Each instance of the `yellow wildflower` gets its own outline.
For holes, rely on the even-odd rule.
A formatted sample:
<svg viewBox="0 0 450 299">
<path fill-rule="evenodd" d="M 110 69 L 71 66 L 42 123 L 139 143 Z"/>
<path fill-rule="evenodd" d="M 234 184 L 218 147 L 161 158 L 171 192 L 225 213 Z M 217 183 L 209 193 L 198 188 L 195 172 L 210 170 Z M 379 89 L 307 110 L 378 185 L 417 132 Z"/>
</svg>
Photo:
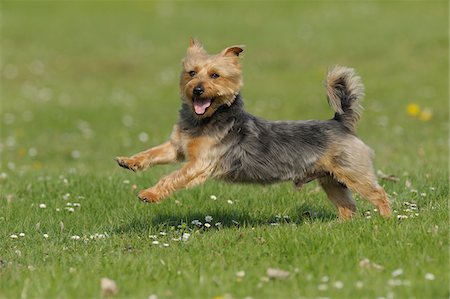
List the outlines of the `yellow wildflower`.
<svg viewBox="0 0 450 299">
<path fill-rule="evenodd" d="M 19 157 L 23 157 L 25 156 L 27 152 L 25 148 L 19 148 L 17 152 L 17 153 Z"/>
<path fill-rule="evenodd" d="M 406 110 L 407 108 L 407 111 L 408 115 L 413 116 L 418 116 L 420 112 L 420 106 L 414 103 L 410 103 L 412 104 L 408 104 Z"/>
<path fill-rule="evenodd" d="M 33 169 L 41 169 L 43 165 L 42 164 L 41 162 L 37 161 L 33 163 L 32 166 Z"/>
<path fill-rule="evenodd" d="M 425 111 L 421 111 L 418 117 L 419 117 L 420 120 L 426 122 L 426 121 L 430 121 L 432 117 L 432 112 L 429 110 L 423 110 Z"/>
</svg>

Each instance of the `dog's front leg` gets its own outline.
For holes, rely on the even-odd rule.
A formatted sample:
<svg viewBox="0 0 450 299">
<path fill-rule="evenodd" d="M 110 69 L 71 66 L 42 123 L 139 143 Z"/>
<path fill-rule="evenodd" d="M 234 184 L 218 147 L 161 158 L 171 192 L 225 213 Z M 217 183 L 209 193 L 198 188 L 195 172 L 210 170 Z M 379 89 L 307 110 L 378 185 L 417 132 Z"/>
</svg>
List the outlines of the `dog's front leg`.
<svg viewBox="0 0 450 299">
<path fill-rule="evenodd" d="M 185 139 L 184 151 L 188 160 L 188 162 L 180 169 L 164 177 L 154 186 L 148 189 L 141 191 L 138 196 L 142 200 L 148 202 L 157 202 L 168 196 L 175 191 L 183 188 L 190 187 L 203 183 L 209 177 L 213 174 L 217 160 L 218 155 L 215 149 L 216 139 L 208 137 L 197 137 L 193 138 L 188 135 Z"/>
<path fill-rule="evenodd" d="M 145 151 L 136 154 L 131 157 L 116 157 L 116 160 L 119 166 L 135 171 L 143 170 L 153 165 L 161 164 L 165 164 L 177 161 L 179 156 L 177 149 L 170 140 L 160 145 Z"/>
<path fill-rule="evenodd" d="M 201 163 L 192 162 L 188 162 L 184 167 L 162 178 L 155 186 L 141 191 L 138 195 L 139 199 L 148 202 L 157 202 L 168 196 L 175 191 L 183 188 L 192 187 L 206 181 L 208 177 L 210 177 L 212 173 L 212 168 Z"/>
<path fill-rule="evenodd" d="M 178 126 L 175 126 L 171 136 L 170 140 L 160 145 L 147 150 L 136 154 L 131 157 L 116 157 L 116 161 L 121 167 L 135 171 L 143 170 L 153 165 L 166 164 L 178 161 L 183 158 L 183 153 L 181 152 L 180 135 Z"/>
</svg>

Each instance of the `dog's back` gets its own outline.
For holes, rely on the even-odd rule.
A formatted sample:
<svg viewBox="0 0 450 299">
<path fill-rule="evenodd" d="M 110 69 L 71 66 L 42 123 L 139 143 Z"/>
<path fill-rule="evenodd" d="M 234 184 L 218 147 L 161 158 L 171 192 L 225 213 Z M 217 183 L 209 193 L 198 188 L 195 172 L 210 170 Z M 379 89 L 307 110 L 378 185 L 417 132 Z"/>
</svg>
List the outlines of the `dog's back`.
<svg viewBox="0 0 450 299">
<path fill-rule="evenodd" d="M 268 121 L 251 115 L 244 112 L 238 115 L 234 123 L 233 129 L 229 131 L 227 137 L 222 141 L 227 149 L 220 160 L 221 178 L 234 182 L 257 183 L 272 183 L 291 180 L 298 181 L 315 174 L 314 166 L 326 152 L 333 138 L 340 138 L 349 133 L 341 123 L 335 120 L 285 121 Z"/>
</svg>

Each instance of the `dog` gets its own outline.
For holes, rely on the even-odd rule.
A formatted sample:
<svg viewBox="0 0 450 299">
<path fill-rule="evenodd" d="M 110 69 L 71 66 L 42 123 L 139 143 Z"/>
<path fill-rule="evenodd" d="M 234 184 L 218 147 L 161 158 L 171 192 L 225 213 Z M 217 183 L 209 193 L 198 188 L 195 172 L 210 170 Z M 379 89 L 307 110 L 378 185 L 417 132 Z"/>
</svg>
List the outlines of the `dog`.
<svg viewBox="0 0 450 299">
<path fill-rule="evenodd" d="M 138 172 L 154 165 L 186 161 L 182 168 L 164 177 L 154 186 L 139 192 L 138 197 L 145 202 L 159 202 L 177 190 L 197 186 L 211 177 L 231 182 L 268 184 L 292 180 L 296 187 L 317 179 L 331 201 L 336 206 L 340 219 L 348 219 L 355 215 L 356 207 L 351 191 L 356 192 L 373 204 L 382 216 L 387 217 L 391 215 L 390 201 L 384 190 L 377 182 L 372 163 L 373 151 L 356 136 L 355 129 L 361 110 L 360 102 L 364 95 L 364 88 L 360 78 L 353 69 L 339 66 L 330 69 L 325 80 L 328 102 L 335 112 L 334 118 L 327 120 L 287 121 L 268 121 L 252 115 L 244 110 L 241 89 L 243 85 L 240 56 L 243 51 L 243 46 L 231 46 L 214 55 L 208 54 L 200 42 L 191 39 L 182 66 L 180 81 L 181 108 L 178 121 L 167 142 L 129 157 L 117 157 L 116 161 L 122 167 Z"/>
</svg>

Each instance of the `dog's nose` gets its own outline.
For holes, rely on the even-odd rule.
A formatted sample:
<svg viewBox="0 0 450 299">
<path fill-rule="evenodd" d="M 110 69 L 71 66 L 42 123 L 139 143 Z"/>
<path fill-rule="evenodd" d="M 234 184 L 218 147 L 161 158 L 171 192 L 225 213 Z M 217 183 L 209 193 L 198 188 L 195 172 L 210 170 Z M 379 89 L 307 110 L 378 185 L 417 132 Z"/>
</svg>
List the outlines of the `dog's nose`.
<svg viewBox="0 0 450 299">
<path fill-rule="evenodd" d="M 201 86 L 196 86 L 193 90 L 193 94 L 198 95 L 200 95 L 204 93 L 204 88 Z"/>
</svg>

